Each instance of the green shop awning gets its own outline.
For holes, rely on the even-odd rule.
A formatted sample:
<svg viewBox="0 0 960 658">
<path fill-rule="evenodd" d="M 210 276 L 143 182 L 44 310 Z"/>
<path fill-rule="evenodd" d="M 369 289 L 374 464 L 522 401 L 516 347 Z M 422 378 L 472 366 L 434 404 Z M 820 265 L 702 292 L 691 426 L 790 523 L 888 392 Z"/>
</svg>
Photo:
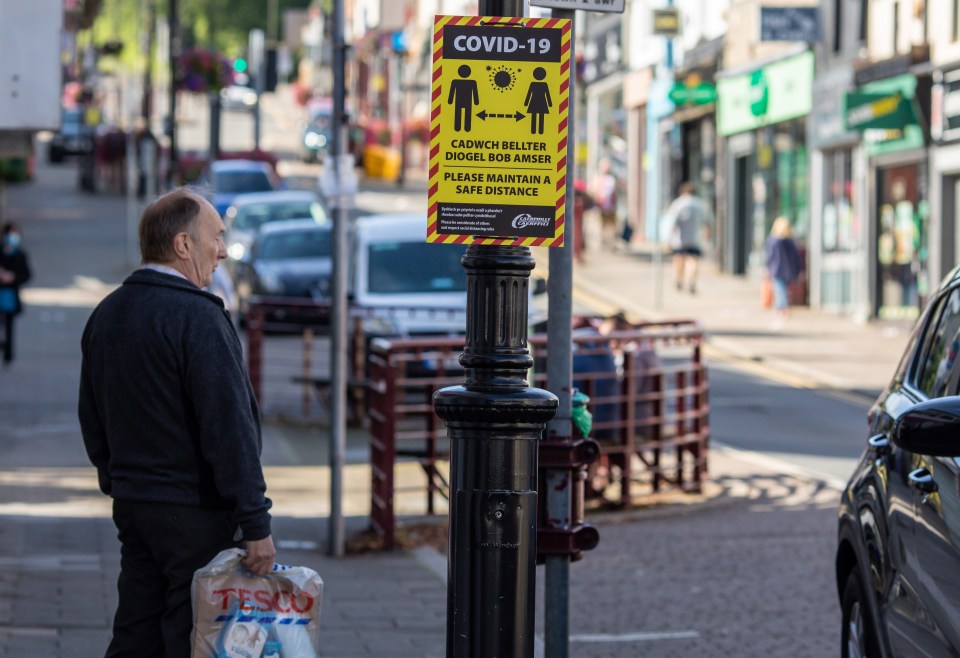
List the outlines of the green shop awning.
<svg viewBox="0 0 960 658">
<path fill-rule="evenodd" d="M 844 96 L 843 120 L 849 130 L 856 130 L 862 133 L 866 152 L 870 157 L 924 147 L 924 135 L 920 123 L 920 117 L 915 101 L 917 90 L 917 78 L 912 74 L 907 73 L 868 83 Z"/>
<path fill-rule="evenodd" d="M 908 125 L 917 121 L 911 103 L 900 90 L 888 93 L 866 93 L 859 91 L 846 93 L 844 100 L 844 124 L 846 129 L 862 131 L 876 129 L 897 130 L 901 131 Z"/>
</svg>

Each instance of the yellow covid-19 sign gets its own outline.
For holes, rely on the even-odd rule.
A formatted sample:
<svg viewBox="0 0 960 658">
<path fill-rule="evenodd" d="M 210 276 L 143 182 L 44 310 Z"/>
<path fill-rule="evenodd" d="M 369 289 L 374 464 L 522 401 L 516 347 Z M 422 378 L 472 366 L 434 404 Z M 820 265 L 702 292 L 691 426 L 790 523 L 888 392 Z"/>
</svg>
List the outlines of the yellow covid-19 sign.
<svg viewBox="0 0 960 658">
<path fill-rule="evenodd" d="M 431 242 L 562 246 L 564 241 L 571 26 L 569 19 L 436 16 L 434 29 L 427 241 Z"/>
</svg>

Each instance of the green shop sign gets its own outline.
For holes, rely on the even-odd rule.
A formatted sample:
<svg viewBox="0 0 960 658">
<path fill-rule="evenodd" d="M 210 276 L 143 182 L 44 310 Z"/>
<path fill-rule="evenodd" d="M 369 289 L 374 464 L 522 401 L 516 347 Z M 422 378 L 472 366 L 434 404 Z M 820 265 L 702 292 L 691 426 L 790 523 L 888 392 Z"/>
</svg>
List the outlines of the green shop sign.
<svg viewBox="0 0 960 658">
<path fill-rule="evenodd" d="M 668 93 L 669 99 L 677 105 L 691 104 L 694 105 L 703 105 L 715 102 L 717 98 L 716 86 L 706 82 L 702 82 L 693 86 L 688 86 L 681 82 L 677 82 Z"/>
<path fill-rule="evenodd" d="M 906 100 L 901 92 L 897 91 L 892 93 L 882 94 L 876 94 L 853 92 L 846 94 L 844 114 L 845 128 L 849 130 L 888 129 L 901 130 L 910 122 L 916 122 L 910 103 Z"/>
<path fill-rule="evenodd" d="M 914 104 L 917 80 L 912 74 L 905 74 L 869 83 L 858 89 L 845 95 L 843 113 L 844 123 L 847 130 L 856 130 L 862 132 L 867 153 L 871 156 L 924 146 L 924 141 Z"/>
<path fill-rule="evenodd" d="M 718 133 L 723 136 L 739 133 L 807 115 L 811 110 L 814 67 L 814 56 L 812 51 L 806 51 L 797 55 L 775 62 L 749 73 L 720 78 L 717 85 L 717 95 Z"/>
</svg>

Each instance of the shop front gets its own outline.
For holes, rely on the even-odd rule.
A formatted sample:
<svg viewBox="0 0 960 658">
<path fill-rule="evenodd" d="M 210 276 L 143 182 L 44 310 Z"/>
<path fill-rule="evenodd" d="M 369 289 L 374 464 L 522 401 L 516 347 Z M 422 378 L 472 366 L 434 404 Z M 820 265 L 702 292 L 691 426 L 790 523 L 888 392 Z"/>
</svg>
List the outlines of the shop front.
<svg viewBox="0 0 960 658">
<path fill-rule="evenodd" d="M 725 216 L 723 258 L 724 268 L 735 274 L 762 275 L 764 268 L 763 247 L 774 219 L 784 215 L 792 221 L 796 241 L 804 254 L 810 231 L 809 182 L 806 116 L 811 110 L 814 58 L 812 51 L 805 50 L 745 72 L 731 71 L 720 73 L 717 87 L 717 133 L 725 139 L 724 172 Z M 792 293 L 794 303 L 806 303 L 805 291 L 801 289 Z"/>
<path fill-rule="evenodd" d="M 628 131 L 628 111 L 625 107 L 624 93 L 626 70 L 623 63 L 623 27 L 617 14 L 589 16 L 585 22 L 583 62 L 579 75 L 584 91 L 583 117 L 586 139 L 586 184 L 592 191 L 602 162 L 616 180 L 616 214 L 618 218 L 628 217 L 627 195 L 629 160 L 627 135 Z"/>
<path fill-rule="evenodd" d="M 646 236 L 647 220 L 645 202 L 647 195 L 645 166 L 644 168 L 647 133 L 647 102 L 653 78 L 653 71 L 650 67 L 628 73 L 624 79 L 623 90 L 624 108 L 627 113 L 627 160 L 626 177 L 633 183 L 626 186 L 627 221 L 641 235 Z"/>
<path fill-rule="evenodd" d="M 866 218 L 867 214 L 866 158 L 861 143 L 859 132 L 846 130 L 844 123 L 843 106 L 845 96 L 854 86 L 853 69 L 847 65 L 819 74 L 813 85 L 813 95 L 817 99 L 808 118 L 808 142 L 811 153 L 811 223 L 809 240 L 810 304 L 828 311 L 865 319 L 869 313 L 869 280 L 867 251 L 868 235 Z"/>
<path fill-rule="evenodd" d="M 918 316 L 933 283 L 929 266 L 930 240 L 930 214 L 927 153 L 922 110 L 918 101 L 918 78 L 909 72 L 864 83 L 846 95 L 844 112 L 846 129 L 861 131 L 866 154 L 869 158 L 869 178 L 872 182 L 872 200 L 870 216 L 871 287 L 872 315 L 885 320 L 911 320 Z M 869 75 L 870 71 L 857 72 L 857 81 Z"/>
<path fill-rule="evenodd" d="M 720 38 L 702 43 L 684 54 L 683 65 L 675 74 L 675 81 L 668 95 L 676 107 L 670 117 L 676 129 L 675 141 L 678 147 L 670 151 L 671 159 L 669 188 L 675 192 L 681 182 L 688 181 L 694 184 L 698 196 L 705 200 L 717 217 L 717 231 L 722 231 L 724 217 L 722 210 L 717 208 L 717 183 L 719 176 L 718 167 L 720 163 L 716 124 L 716 78 L 724 40 Z"/>
<path fill-rule="evenodd" d="M 933 281 L 942 278 L 957 264 L 960 213 L 960 62 L 934 71 L 931 106 L 931 139 L 933 146 L 930 150 L 931 182 L 930 188 L 931 207 L 939 210 L 939 220 L 931 225 L 931 246 L 930 267 Z"/>
</svg>

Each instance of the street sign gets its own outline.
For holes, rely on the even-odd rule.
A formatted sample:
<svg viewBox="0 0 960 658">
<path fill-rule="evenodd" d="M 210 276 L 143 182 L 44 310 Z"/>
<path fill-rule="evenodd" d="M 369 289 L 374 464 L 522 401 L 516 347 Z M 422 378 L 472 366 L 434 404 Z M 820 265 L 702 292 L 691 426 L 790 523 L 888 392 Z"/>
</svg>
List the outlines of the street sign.
<svg viewBox="0 0 960 658">
<path fill-rule="evenodd" d="M 492 244 L 563 247 L 566 215 L 566 168 L 570 72 L 571 20 L 543 18 L 437 16 L 435 20 L 428 203 L 427 242 Z"/>
<path fill-rule="evenodd" d="M 579 10 L 596 12 L 617 13 L 624 13 L 625 0 L 530 0 L 530 5 L 535 6 L 568 10 L 570 11 Z"/>
<path fill-rule="evenodd" d="M 820 40 L 819 19 L 819 7 L 760 7 L 760 41 L 799 41 L 809 43 L 816 43 Z"/>
</svg>

